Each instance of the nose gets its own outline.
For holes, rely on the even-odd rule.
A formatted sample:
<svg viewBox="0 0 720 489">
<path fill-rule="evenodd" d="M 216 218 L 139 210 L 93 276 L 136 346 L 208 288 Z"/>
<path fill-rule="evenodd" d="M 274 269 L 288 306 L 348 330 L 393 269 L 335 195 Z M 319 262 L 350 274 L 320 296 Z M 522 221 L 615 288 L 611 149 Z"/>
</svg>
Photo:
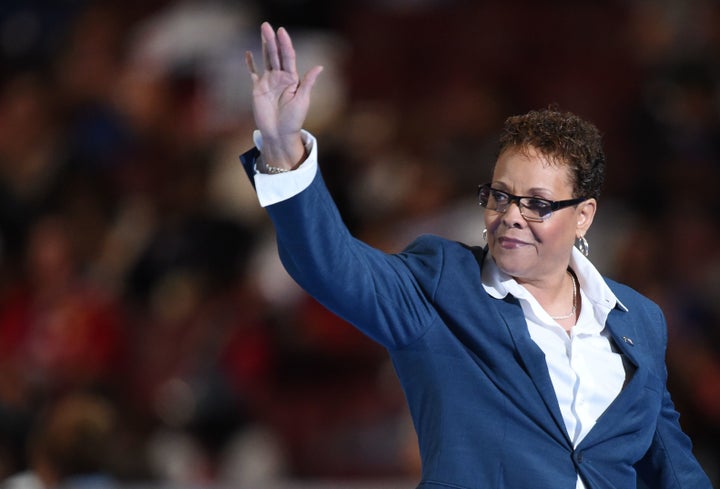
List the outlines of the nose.
<svg viewBox="0 0 720 489">
<path fill-rule="evenodd" d="M 519 205 L 518 201 L 513 201 L 508 204 L 508 206 L 502 216 L 502 220 L 505 225 L 509 227 L 522 227 L 525 222 L 525 220 L 522 215 Z"/>
</svg>

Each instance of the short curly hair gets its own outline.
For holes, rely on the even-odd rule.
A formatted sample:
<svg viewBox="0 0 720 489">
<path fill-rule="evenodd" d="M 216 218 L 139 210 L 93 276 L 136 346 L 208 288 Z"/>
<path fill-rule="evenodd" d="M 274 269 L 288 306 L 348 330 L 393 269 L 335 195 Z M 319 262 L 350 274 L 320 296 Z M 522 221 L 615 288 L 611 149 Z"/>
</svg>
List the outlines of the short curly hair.
<svg viewBox="0 0 720 489">
<path fill-rule="evenodd" d="M 595 125 L 569 112 L 562 112 L 552 106 L 547 109 L 529 112 L 522 115 L 511 116 L 506 119 L 499 140 L 498 156 L 510 148 L 518 148 L 523 151 L 533 147 L 557 165 L 569 165 L 573 188 L 573 197 L 598 198 L 605 176 L 605 157 L 601 142 L 601 134 Z"/>
</svg>

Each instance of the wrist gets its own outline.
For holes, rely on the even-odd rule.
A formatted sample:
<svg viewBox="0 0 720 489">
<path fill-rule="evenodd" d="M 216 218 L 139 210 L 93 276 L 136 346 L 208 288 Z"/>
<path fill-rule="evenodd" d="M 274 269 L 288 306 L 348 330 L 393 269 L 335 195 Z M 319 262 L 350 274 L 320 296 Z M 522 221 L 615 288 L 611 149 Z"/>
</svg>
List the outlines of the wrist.
<svg viewBox="0 0 720 489">
<path fill-rule="evenodd" d="M 261 173 L 273 175 L 288 172 L 292 170 L 291 168 L 279 167 L 273 166 L 267 163 L 264 158 L 262 154 L 256 159 L 256 166 L 257 170 Z"/>
<path fill-rule="evenodd" d="M 292 135 L 280 138 L 266 137 L 263 133 L 262 142 L 262 159 L 265 167 L 269 169 L 268 173 L 280 173 L 291 170 L 300 165 L 307 156 L 305 146 L 302 140 L 301 133 L 299 132 Z"/>
</svg>

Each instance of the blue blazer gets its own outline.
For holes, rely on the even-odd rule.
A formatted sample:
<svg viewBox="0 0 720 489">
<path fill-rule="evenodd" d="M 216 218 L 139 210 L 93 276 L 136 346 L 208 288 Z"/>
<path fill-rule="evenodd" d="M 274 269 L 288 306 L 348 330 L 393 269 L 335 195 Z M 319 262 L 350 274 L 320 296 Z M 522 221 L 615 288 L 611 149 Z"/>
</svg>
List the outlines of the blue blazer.
<svg viewBox="0 0 720 489">
<path fill-rule="evenodd" d="M 319 172 L 310 187 L 288 200 L 267 207 L 275 227 L 281 260 L 292 277 L 321 303 L 387 348 L 403 388 L 418 437 L 422 466 L 422 480 L 417 489 L 575 489 L 578 473 L 589 489 L 635 489 L 638 475 L 651 488 L 711 489 L 711 483 L 692 454 L 691 442 L 681 430 L 666 384 L 666 323 L 657 305 L 626 286 L 608 280 L 609 287 L 630 311 L 615 308 L 610 314 L 606 324 L 617 346 L 635 369 L 622 391 L 579 445 L 574 448 L 567 434 L 542 352 L 530 337 L 519 301 L 510 295 L 501 301 L 486 294 L 481 283 L 481 269 L 485 250 L 433 236 L 421 236 L 400 254 L 386 254 L 354 238 L 347 230 Z M 251 180 L 257 149 L 252 150 L 240 157 Z"/>
</svg>

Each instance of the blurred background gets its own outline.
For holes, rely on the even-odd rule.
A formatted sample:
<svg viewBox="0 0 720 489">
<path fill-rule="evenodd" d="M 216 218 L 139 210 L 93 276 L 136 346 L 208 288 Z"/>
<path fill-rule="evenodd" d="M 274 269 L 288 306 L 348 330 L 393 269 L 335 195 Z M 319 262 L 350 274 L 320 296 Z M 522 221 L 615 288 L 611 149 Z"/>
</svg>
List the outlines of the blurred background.
<svg viewBox="0 0 720 489">
<path fill-rule="evenodd" d="M 413 488 L 420 479 L 416 442 L 401 391 L 383 350 L 311 300 L 286 276 L 277 259 L 272 229 L 243 173 L 237 156 L 251 146 L 250 82 L 242 56 L 246 49 L 259 54 L 259 23 L 287 26 L 295 41 L 301 70 L 323 63 L 307 127 L 318 136 L 322 169 L 349 227 L 359 237 L 386 251 L 400 251 L 417 233 L 428 232 L 471 243 L 480 243 L 483 217 L 475 201 L 476 187 L 490 178 L 497 134 L 506 116 L 555 103 L 594 122 L 604 133 L 609 173 L 590 240 L 590 257 L 604 274 L 635 287 L 662 305 L 669 323 L 669 384 L 685 430 L 694 440 L 697 455 L 717 485 L 720 454 L 720 245 L 720 4 L 712 0 L 520 1 L 381 0 L 336 2 L 328 0 L 174 1 L 3 0 L 0 9 L 0 479 L 11 488 L 39 488 L 73 478 L 100 487 L 119 485 L 208 488 Z"/>
</svg>

